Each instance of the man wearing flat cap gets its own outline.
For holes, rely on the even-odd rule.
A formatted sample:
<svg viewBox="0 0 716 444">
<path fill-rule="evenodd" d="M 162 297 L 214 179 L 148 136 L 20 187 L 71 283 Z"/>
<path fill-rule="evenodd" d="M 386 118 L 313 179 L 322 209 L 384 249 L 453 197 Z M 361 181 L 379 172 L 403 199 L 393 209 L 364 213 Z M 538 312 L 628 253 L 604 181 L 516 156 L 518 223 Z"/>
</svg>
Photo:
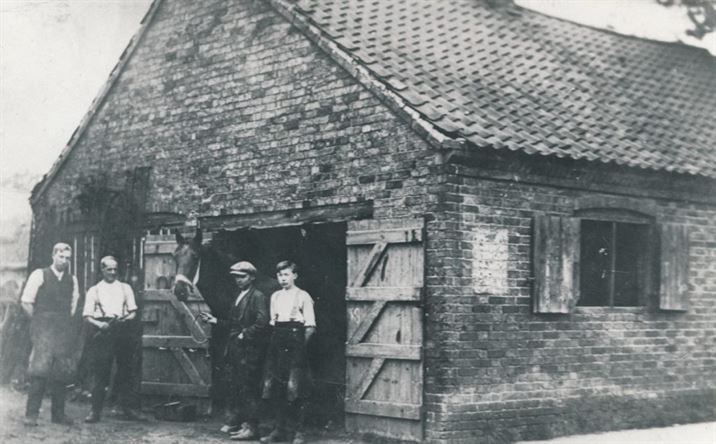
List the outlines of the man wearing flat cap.
<svg viewBox="0 0 716 444">
<path fill-rule="evenodd" d="M 251 262 L 241 261 L 231 266 L 230 271 L 237 285 L 237 294 L 225 319 L 215 317 L 207 313 L 202 313 L 202 320 L 211 324 L 223 325 L 230 330 L 227 351 L 231 377 L 230 378 L 229 418 L 222 431 L 231 432 L 231 440 L 247 440 L 258 439 L 258 421 L 262 373 L 267 345 L 269 316 L 268 311 L 268 298 L 253 285 L 257 271 Z"/>
</svg>

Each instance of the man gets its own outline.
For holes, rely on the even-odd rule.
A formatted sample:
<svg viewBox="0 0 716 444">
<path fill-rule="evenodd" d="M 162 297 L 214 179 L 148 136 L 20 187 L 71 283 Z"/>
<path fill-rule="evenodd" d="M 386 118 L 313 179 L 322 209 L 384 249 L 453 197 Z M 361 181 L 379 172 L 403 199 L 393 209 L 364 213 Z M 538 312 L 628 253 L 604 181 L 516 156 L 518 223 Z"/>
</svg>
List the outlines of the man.
<svg viewBox="0 0 716 444">
<path fill-rule="evenodd" d="M 227 348 L 230 371 L 230 417 L 222 431 L 231 433 L 231 440 L 250 440 L 258 438 L 258 423 L 261 379 L 267 343 L 268 313 L 268 300 L 265 295 L 253 286 L 257 271 L 251 262 L 241 261 L 229 268 L 238 288 L 238 292 L 226 319 L 218 319 L 209 313 L 202 313 L 202 320 L 211 324 L 225 325 L 229 331 L 229 339 Z"/>
<path fill-rule="evenodd" d="M 21 304 L 30 321 L 30 332 L 32 348 L 28 370 L 30 380 L 25 417 L 25 426 L 36 426 L 43 397 L 48 384 L 52 398 L 51 422 L 62 424 L 71 424 L 71 419 L 64 417 L 65 389 L 72 376 L 75 364 L 74 354 L 76 339 L 73 334 L 72 321 L 79 298 L 78 284 L 76 278 L 68 272 L 72 249 L 67 243 L 57 243 L 52 249 L 52 263 L 49 267 L 35 270 L 30 275 L 21 298 Z"/>
<path fill-rule="evenodd" d="M 88 353 L 94 378 L 92 392 L 92 404 L 91 411 L 84 422 L 95 423 L 100 420 L 113 362 L 116 358 L 117 369 L 116 378 L 120 405 L 126 419 L 137 419 L 137 415 L 130 409 L 131 377 L 134 347 L 131 334 L 127 329 L 127 322 L 135 318 L 137 309 L 132 288 L 127 284 L 117 280 L 118 264 L 114 257 L 106 256 L 100 261 L 103 280 L 88 290 L 83 311 L 84 318 L 92 326 L 90 336 Z"/>
</svg>

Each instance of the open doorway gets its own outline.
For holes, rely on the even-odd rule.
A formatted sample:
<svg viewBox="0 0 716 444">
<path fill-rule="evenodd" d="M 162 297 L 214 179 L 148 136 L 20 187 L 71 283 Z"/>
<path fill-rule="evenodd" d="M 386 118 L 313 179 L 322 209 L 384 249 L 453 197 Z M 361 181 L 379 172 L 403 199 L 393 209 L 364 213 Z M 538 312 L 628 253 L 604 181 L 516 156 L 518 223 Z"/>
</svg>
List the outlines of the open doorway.
<svg viewBox="0 0 716 444">
<path fill-rule="evenodd" d="M 314 384 L 306 421 L 317 425 L 342 424 L 344 419 L 345 372 L 345 347 L 347 323 L 345 298 L 346 278 L 346 223 L 327 223 L 263 229 L 244 229 L 217 232 L 213 241 L 237 260 L 248 260 L 256 266 L 260 275 L 275 276 L 275 265 L 282 260 L 291 260 L 298 265 L 297 285 L 313 297 L 317 323 L 317 333 L 309 345 L 308 353 Z M 257 285 L 268 297 L 278 286 L 272 288 L 271 283 L 257 281 Z"/>
</svg>

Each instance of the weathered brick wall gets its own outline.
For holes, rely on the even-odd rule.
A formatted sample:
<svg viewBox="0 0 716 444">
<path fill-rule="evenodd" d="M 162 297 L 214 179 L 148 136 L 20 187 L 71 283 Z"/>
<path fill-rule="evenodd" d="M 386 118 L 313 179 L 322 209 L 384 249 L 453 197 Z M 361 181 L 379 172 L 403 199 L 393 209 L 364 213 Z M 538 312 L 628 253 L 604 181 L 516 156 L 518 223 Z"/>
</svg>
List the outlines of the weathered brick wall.
<svg viewBox="0 0 716 444">
<path fill-rule="evenodd" d="M 481 178 L 479 168 L 456 167 L 441 204 L 454 218 L 445 236 L 452 238 L 450 247 L 459 250 L 431 280 L 446 284 L 428 305 L 429 337 L 426 366 L 426 400 L 428 407 L 428 438 L 433 441 L 466 442 L 498 442 L 502 439 L 534 439 L 591 431 L 670 424 L 716 418 L 716 242 L 716 205 L 694 204 L 655 197 L 656 222 L 690 225 L 690 309 L 687 313 L 659 311 L 655 306 L 622 308 L 578 307 L 574 313 L 562 315 L 533 314 L 531 304 L 531 225 L 536 212 L 572 216 L 576 200 L 584 196 L 615 197 L 615 193 L 585 191 L 579 187 L 541 186 Z"/>
<path fill-rule="evenodd" d="M 112 91 L 36 209 L 40 217 L 70 213 L 69 219 L 80 218 L 75 200 L 82 177 L 107 174 L 121 186 L 122 171 L 143 166 L 152 166 L 147 212 L 198 213 L 205 216 L 269 211 L 373 200 L 376 217 L 398 217 L 421 213 L 435 198 L 425 193 L 435 164 L 434 152 L 412 130 L 262 0 L 238 1 L 164 1 L 151 26 Z"/>
</svg>

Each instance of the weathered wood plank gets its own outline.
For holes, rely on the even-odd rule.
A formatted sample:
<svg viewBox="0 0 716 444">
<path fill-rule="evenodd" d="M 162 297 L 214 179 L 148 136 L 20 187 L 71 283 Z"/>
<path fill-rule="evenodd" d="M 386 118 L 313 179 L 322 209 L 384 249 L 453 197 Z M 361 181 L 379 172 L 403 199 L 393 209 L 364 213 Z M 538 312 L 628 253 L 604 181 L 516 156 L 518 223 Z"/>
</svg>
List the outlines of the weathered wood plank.
<svg viewBox="0 0 716 444">
<path fill-rule="evenodd" d="M 204 217 L 200 218 L 202 229 L 232 229 L 258 227 L 272 227 L 321 222 L 344 222 L 348 220 L 365 219 L 373 216 L 373 201 L 368 201 L 354 203 L 320 206 L 312 208 L 301 208 L 269 212 Z"/>
<path fill-rule="evenodd" d="M 688 295 L 689 291 L 688 283 L 689 271 L 689 235 L 688 226 L 682 225 L 661 225 L 660 230 L 661 251 L 660 264 L 661 271 L 660 276 L 659 307 L 663 310 L 686 311 L 689 307 Z"/>
<path fill-rule="evenodd" d="M 361 341 L 377 319 L 388 301 L 381 300 L 373 302 L 372 307 L 361 320 L 358 327 L 351 336 L 348 341 L 349 344 L 357 344 Z"/>
<path fill-rule="evenodd" d="M 404 404 L 364 400 L 355 400 L 347 399 L 345 403 L 345 411 L 351 413 L 358 413 L 368 415 L 417 420 L 421 420 L 421 405 Z"/>
<path fill-rule="evenodd" d="M 422 300 L 422 287 L 348 287 L 346 290 L 346 301 L 413 301 L 418 302 Z"/>
<path fill-rule="evenodd" d="M 353 287 L 362 287 L 370 277 L 372 273 L 386 249 L 388 244 L 384 242 L 376 242 L 370 252 L 364 259 L 360 266 L 359 271 L 354 278 L 351 285 Z"/>
<path fill-rule="evenodd" d="M 190 336 L 175 336 L 153 335 L 144 335 L 142 338 L 142 347 L 161 348 L 176 348 L 204 349 L 208 348 L 208 341 L 202 342 L 197 342 Z"/>
<path fill-rule="evenodd" d="M 346 357 L 360 357 L 381 358 L 405 360 L 421 360 L 422 352 L 420 345 L 394 345 L 376 344 L 363 343 L 359 344 L 346 344 Z"/>
<path fill-rule="evenodd" d="M 360 384 L 356 386 L 348 388 L 346 392 L 346 398 L 355 400 L 359 400 L 364 396 L 383 366 L 385 362 L 385 358 L 373 358 L 370 366 L 362 376 Z"/>
<path fill-rule="evenodd" d="M 413 227 L 411 228 L 404 228 L 384 230 L 356 231 L 348 232 L 346 241 L 347 245 L 359 245 L 372 244 L 377 242 L 398 243 L 418 243 L 423 241 L 423 232 L 422 227 Z"/>
<path fill-rule="evenodd" d="M 534 313 L 568 313 L 575 304 L 579 295 L 579 280 L 578 273 L 580 230 L 580 219 L 548 215 L 539 215 L 535 217 L 533 235 L 533 254 L 534 288 L 533 309 Z"/>
<path fill-rule="evenodd" d="M 210 334 L 196 319 L 195 315 L 188 307 L 186 303 L 180 301 L 175 297 L 173 297 L 168 300 L 178 313 L 178 315 L 184 324 L 196 339 L 197 340 L 202 342 L 208 340 Z"/>
<path fill-rule="evenodd" d="M 176 299 L 171 289 L 145 289 L 142 293 L 142 300 L 146 302 L 169 302 L 173 299 Z M 200 297 L 194 295 L 191 295 L 187 298 L 187 302 L 203 302 L 204 300 Z"/>
<path fill-rule="evenodd" d="M 142 382 L 140 390 L 141 390 L 142 394 L 151 395 L 163 395 L 184 396 L 209 397 L 209 385 L 180 384 L 174 383 L 148 382 Z"/>
<path fill-rule="evenodd" d="M 171 348 L 172 353 L 193 384 L 200 385 L 207 385 L 199 373 L 197 369 L 189 358 L 186 354 L 183 349 L 175 347 Z"/>
<path fill-rule="evenodd" d="M 171 242 L 161 241 L 163 242 L 146 242 L 144 246 L 144 255 L 173 254 L 177 246 L 176 241 L 172 240 Z"/>
<path fill-rule="evenodd" d="M 559 288 L 561 304 L 565 306 L 568 313 L 573 310 L 580 296 L 580 278 L 579 269 L 581 245 L 581 220 L 574 218 L 562 218 L 560 227 L 561 251 L 561 280 Z"/>
</svg>

